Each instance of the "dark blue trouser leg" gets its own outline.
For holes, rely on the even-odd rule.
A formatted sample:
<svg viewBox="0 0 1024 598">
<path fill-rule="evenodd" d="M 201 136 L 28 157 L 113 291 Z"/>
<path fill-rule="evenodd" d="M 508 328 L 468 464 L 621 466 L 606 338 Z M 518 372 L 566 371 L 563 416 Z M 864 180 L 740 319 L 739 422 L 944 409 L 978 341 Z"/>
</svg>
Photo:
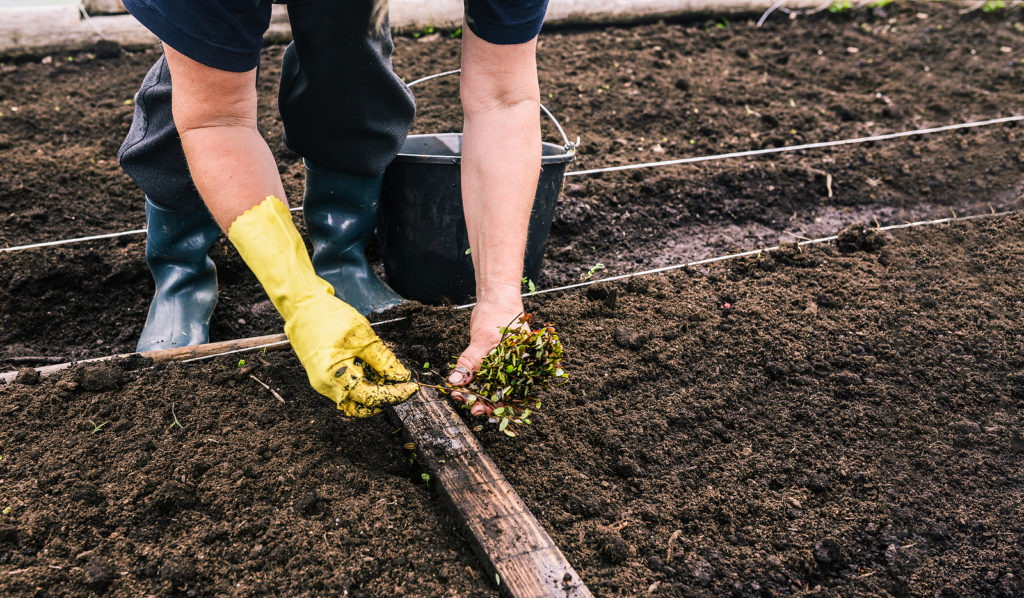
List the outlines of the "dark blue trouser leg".
<svg viewBox="0 0 1024 598">
<path fill-rule="evenodd" d="M 364 314 L 391 308 L 403 300 L 376 277 L 365 258 L 365 249 L 376 226 L 382 174 L 405 139 L 414 117 L 413 98 L 407 87 L 392 70 L 391 57 L 393 46 L 387 25 L 378 37 L 365 34 L 371 5 L 367 0 L 296 0 L 287 4 L 294 40 L 284 54 L 279 104 L 285 127 L 285 142 L 291 149 L 305 158 L 306 170 L 304 217 L 314 250 L 312 260 L 316 272 L 333 285 L 336 295 Z"/>
</svg>

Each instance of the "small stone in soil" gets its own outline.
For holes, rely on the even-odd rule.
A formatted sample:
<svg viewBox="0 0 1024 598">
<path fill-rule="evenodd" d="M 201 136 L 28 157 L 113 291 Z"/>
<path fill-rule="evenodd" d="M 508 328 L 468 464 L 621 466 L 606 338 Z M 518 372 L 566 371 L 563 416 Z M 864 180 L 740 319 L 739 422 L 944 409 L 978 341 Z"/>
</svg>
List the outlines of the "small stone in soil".
<svg viewBox="0 0 1024 598">
<path fill-rule="evenodd" d="M 107 559 L 102 557 L 96 557 L 89 560 L 83 568 L 87 583 L 92 586 L 99 588 L 108 586 L 113 580 L 114 576 L 113 567 Z"/>
<path fill-rule="evenodd" d="M 698 559 L 688 564 L 691 575 L 701 584 L 706 584 L 710 582 L 713 574 L 713 567 L 704 559 Z"/>
<path fill-rule="evenodd" d="M 660 557 L 653 555 L 648 559 L 648 568 L 653 571 L 657 572 L 662 569 L 662 563 Z"/>
<path fill-rule="evenodd" d="M 303 494 L 296 499 L 294 503 L 296 510 L 306 515 L 310 515 L 315 514 L 319 507 L 320 497 L 315 492 L 311 491 Z"/>
<path fill-rule="evenodd" d="M 192 582 L 196 575 L 196 569 L 195 564 L 191 559 L 185 558 L 176 558 L 172 559 L 162 564 L 159 569 L 159 575 L 161 580 L 170 582 L 175 586 L 183 586 Z"/>
<path fill-rule="evenodd" d="M 0 525 L 0 543 L 9 543 L 16 544 L 18 540 L 19 531 L 17 527 L 12 525 Z"/>
<path fill-rule="evenodd" d="M 124 373 L 119 369 L 108 366 L 97 366 L 79 370 L 77 377 L 77 381 L 83 389 L 94 392 L 100 392 L 120 389 L 124 379 Z"/>
<path fill-rule="evenodd" d="M 620 564 L 635 555 L 635 549 L 625 541 L 619 532 L 613 529 L 601 529 L 594 532 L 596 546 L 601 559 L 607 563 L 612 564 Z"/>
<path fill-rule="evenodd" d="M 812 492 L 819 493 L 824 492 L 830 488 L 831 484 L 829 477 L 824 474 L 819 474 L 812 476 L 807 486 Z"/>
<path fill-rule="evenodd" d="M 15 379 L 15 383 L 26 385 L 35 385 L 40 382 L 41 376 L 39 372 L 32 368 L 26 368 L 19 369 Z"/>
<path fill-rule="evenodd" d="M 841 556 L 840 546 L 833 539 L 826 539 L 816 543 L 814 549 L 814 559 L 819 565 L 826 566 L 834 566 L 839 563 Z"/>
<path fill-rule="evenodd" d="M 644 342 L 642 335 L 639 331 L 625 326 L 616 326 L 614 338 L 616 344 L 620 347 L 628 349 L 636 349 L 641 347 Z"/>
</svg>

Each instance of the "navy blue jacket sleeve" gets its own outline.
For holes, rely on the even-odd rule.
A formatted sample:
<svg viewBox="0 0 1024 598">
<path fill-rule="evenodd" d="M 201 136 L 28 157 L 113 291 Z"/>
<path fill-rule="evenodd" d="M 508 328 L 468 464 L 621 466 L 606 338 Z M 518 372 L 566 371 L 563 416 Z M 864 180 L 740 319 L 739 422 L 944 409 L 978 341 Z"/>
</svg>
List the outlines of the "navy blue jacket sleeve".
<svg viewBox="0 0 1024 598">
<path fill-rule="evenodd" d="M 547 0 L 465 0 L 465 24 L 479 37 L 493 44 L 518 44 L 527 42 L 537 36 L 542 26 L 548 2 Z"/>
</svg>

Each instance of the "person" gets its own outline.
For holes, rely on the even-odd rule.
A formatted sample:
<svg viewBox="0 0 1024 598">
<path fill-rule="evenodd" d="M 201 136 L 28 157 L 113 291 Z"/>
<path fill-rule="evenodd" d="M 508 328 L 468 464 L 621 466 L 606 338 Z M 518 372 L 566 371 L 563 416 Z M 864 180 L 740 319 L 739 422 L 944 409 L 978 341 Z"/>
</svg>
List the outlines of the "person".
<svg viewBox="0 0 1024 598">
<path fill-rule="evenodd" d="M 216 269 L 207 252 L 223 230 L 285 321 L 285 331 L 313 387 L 349 416 L 368 417 L 415 392 L 409 373 L 372 330 L 365 316 L 402 300 L 371 271 L 364 250 L 375 224 L 382 174 L 408 133 L 414 114 L 413 96 L 391 67 L 392 40 L 382 0 L 291 0 L 287 5 L 293 40 L 284 53 L 278 102 L 287 146 L 305 160 L 304 216 L 314 249 L 311 259 L 293 223 L 275 159 L 258 129 L 256 82 L 263 34 L 269 26 L 271 0 L 124 0 L 125 7 L 161 40 L 164 52 L 146 76 L 138 93 L 132 125 L 117 158 L 145 195 L 148 235 L 145 255 L 157 287 L 137 349 L 143 351 L 207 343 L 209 321 L 217 296 Z M 528 219 L 539 175 L 541 152 L 536 43 L 547 0 L 465 0 L 460 97 L 464 113 L 462 179 L 463 203 L 475 271 L 477 302 L 470 319 L 470 341 L 450 375 L 452 384 L 467 384 L 481 360 L 500 340 L 499 330 L 523 311 L 520 288 Z"/>
</svg>

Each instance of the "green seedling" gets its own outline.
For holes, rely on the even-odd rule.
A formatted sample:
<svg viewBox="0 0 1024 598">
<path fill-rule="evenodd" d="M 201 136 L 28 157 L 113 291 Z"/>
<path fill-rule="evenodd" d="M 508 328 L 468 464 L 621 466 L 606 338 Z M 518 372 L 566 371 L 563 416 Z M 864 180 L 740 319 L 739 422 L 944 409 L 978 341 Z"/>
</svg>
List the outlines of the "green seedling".
<svg viewBox="0 0 1024 598">
<path fill-rule="evenodd" d="M 8 506 L 3 509 L 2 514 L 5 515 L 5 516 L 10 514 L 12 510 L 13 509 L 9 506 Z"/>
<path fill-rule="evenodd" d="M 462 28 L 460 27 L 455 30 L 449 34 L 449 38 L 452 39 L 457 39 L 462 37 Z"/>
<path fill-rule="evenodd" d="M 597 263 L 592 267 L 585 273 L 581 274 L 580 279 L 582 281 L 590 280 L 597 271 L 605 269 L 605 266 L 601 263 Z"/>
<path fill-rule="evenodd" d="M 1001 0 L 996 0 L 992 1 L 989 1 L 984 4 L 981 11 L 988 13 L 989 12 L 994 12 L 1002 9 L 1006 7 L 1005 1 Z"/>
<path fill-rule="evenodd" d="M 435 28 L 431 25 L 426 25 L 422 31 L 412 33 L 413 38 L 418 38 L 435 33 Z"/>
<path fill-rule="evenodd" d="M 535 283 L 527 277 L 522 278 L 522 284 L 526 284 L 530 295 L 536 293 L 537 289 Z"/>
<path fill-rule="evenodd" d="M 430 364 L 429 362 L 425 362 L 422 367 L 424 370 L 428 370 L 430 368 Z"/>
<path fill-rule="evenodd" d="M 464 253 L 464 255 L 471 255 L 471 248 L 467 248 Z"/>
<path fill-rule="evenodd" d="M 95 434 L 100 431 L 103 427 L 109 423 L 109 421 L 106 421 L 100 424 L 96 424 L 93 420 L 88 420 L 91 425 L 92 423 L 93 427 L 92 434 Z"/>
<path fill-rule="evenodd" d="M 237 367 L 239 369 L 243 368 L 245 366 L 246 362 L 244 359 L 240 359 L 238 362 Z"/>
<path fill-rule="evenodd" d="M 496 347 L 485 356 L 470 382 L 463 386 L 430 386 L 446 393 L 458 392 L 464 399 L 462 406 L 475 415 L 487 415 L 490 423 L 497 424 L 499 431 L 509 437 L 517 436 L 517 426 L 532 425 L 531 415 L 543 406 L 538 393 L 566 382 L 568 375 L 561 367 L 563 348 L 553 326 L 548 323 L 536 330 L 530 330 L 531 314 L 524 314 L 508 325 L 500 329 L 502 336 Z"/>
<path fill-rule="evenodd" d="M 176 426 L 181 429 L 184 429 L 184 426 L 180 422 L 176 416 L 174 408 L 174 404 L 172 404 L 172 415 L 173 421 L 169 428 L 172 428 Z"/>
<path fill-rule="evenodd" d="M 430 482 L 431 478 L 429 474 L 427 473 L 421 473 L 421 478 L 425 483 L 428 489 L 430 486 Z"/>
<path fill-rule="evenodd" d="M 848 11 L 853 8 L 852 2 L 849 0 L 838 0 L 829 5 L 829 13 L 839 13 Z"/>
</svg>

